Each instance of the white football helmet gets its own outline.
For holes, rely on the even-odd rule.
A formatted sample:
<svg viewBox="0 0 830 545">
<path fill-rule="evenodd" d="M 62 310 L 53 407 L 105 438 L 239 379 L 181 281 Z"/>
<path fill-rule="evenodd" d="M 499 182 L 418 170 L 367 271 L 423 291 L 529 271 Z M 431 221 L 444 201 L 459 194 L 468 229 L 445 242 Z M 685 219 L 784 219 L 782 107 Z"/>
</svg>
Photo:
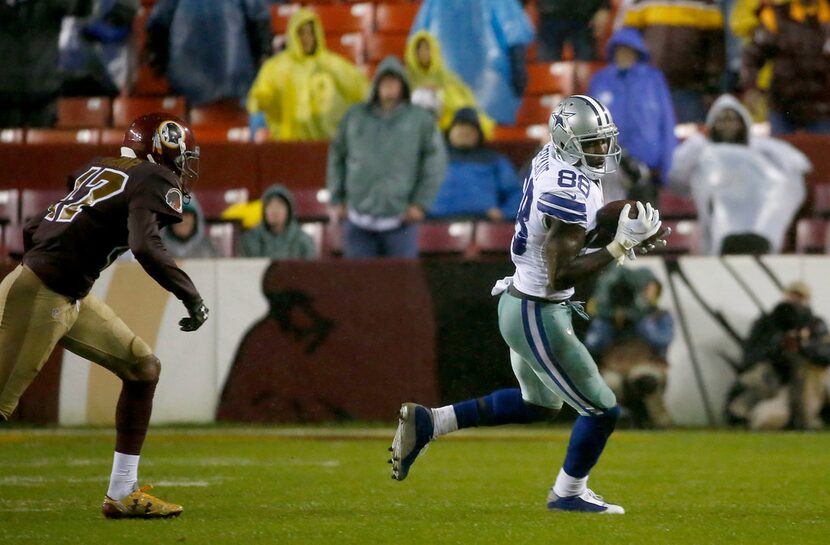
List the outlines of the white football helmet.
<svg viewBox="0 0 830 545">
<path fill-rule="evenodd" d="M 563 99 L 551 114 L 548 125 L 552 143 L 561 159 L 577 168 L 591 179 L 595 180 L 616 170 L 621 152 L 617 139 L 619 132 L 608 109 L 594 98 L 584 95 L 573 95 Z"/>
</svg>

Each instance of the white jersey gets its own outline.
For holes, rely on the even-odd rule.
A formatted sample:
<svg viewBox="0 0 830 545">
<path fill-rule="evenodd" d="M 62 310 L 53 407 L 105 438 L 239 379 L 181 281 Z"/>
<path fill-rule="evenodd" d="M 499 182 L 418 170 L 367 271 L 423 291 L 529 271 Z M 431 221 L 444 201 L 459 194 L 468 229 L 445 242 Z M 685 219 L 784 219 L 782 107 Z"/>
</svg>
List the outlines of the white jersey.
<svg viewBox="0 0 830 545">
<path fill-rule="evenodd" d="M 519 210 L 511 247 L 511 257 L 516 269 L 512 281 L 516 288 L 525 294 L 556 301 L 565 301 L 573 295 L 573 287 L 558 292 L 551 289 L 543 246 L 549 226 L 549 218 L 580 225 L 589 232 L 596 227 L 596 213 L 603 205 L 603 195 L 600 183 L 592 181 L 576 168 L 557 158 L 554 147 L 549 142 L 533 159 L 530 172 L 524 184 L 524 193 Z"/>
</svg>

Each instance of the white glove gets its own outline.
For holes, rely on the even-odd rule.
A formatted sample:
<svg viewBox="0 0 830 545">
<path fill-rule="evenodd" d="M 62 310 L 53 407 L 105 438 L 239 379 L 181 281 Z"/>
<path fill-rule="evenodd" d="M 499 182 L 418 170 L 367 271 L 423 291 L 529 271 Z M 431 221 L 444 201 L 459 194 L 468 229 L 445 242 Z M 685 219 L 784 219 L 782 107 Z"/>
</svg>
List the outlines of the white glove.
<svg viewBox="0 0 830 545">
<path fill-rule="evenodd" d="M 658 210 L 654 208 L 648 203 L 644 206 L 639 200 L 636 204 L 638 211 L 638 216 L 634 219 L 629 218 L 630 205 L 626 204 L 621 211 L 614 240 L 606 247 L 613 257 L 619 261 L 623 260 L 625 256 L 633 254 L 633 248 L 657 233 L 661 226 Z"/>
</svg>

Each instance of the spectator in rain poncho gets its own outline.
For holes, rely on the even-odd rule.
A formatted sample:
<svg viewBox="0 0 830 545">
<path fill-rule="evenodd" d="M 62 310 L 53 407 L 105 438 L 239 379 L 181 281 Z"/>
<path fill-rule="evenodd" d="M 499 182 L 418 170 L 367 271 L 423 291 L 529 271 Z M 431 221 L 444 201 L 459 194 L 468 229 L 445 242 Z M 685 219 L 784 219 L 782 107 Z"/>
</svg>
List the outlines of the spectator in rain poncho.
<svg viewBox="0 0 830 545">
<path fill-rule="evenodd" d="M 778 139 L 750 135 L 751 120 L 745 107 L 731 95 L 723 95 L 715 101 L 707 116 L 705 133 L 692 135 L 676 149 L 669 177 L 670 187 L 678 193 L 693 195 L 697 206 L 699 220 L 703 228 L 703 245 L 705 253 L 712 255 L 723 253 L 778 253 L 782 250 L 784 235 L 805 197 L 804 174 L 812 169 L 809 160 L 791 145 Z"/>
<path fill-rule="evenodd" d="M 312 10 L 300 9 L 289 19 L 286 50 L 266 61 L 256 78 L 250 93 L 248 108 L 252 114 L 263 113 L 272 137 L 278 140 L 319 140 L 333 137 L 341 118 L 350 106 L 365 99 L 369 90 L 368 80 L 355 66 L 340 55 L 330 52 L 326 46 L 324 32 L 318 16 Z"/>
<path fill-rule="evenodd" d="M 459 109 L 467 107 L 476 108 L 476 98 L 471 89 L 452 71 L 445 66 L 438 41 L 427 31 L 419 31 L 410 37 L 406 45 L 405 58 L 406 69 L 413 91 L 413 103 L 415 93 L 422 91 L 434 94 L 439 125 L 442 131 L 448 131 L 455 115 Z M 495 122 L 483 113 L 478 111 L 480 126 L 486 138 L 490 138 Z"/>
<path fill-rule="evenodd" d="M 517 0 L 424 0 L 412 28 L 411 33 L 427 29 L 441 44 L 447 66 L 459 75 L 473 90 L 481 108 L 499 124 L 513 124 L 522 94 L 527 84 L 526 57 L 526 47 L 533 40 L 534 31 L 528 18 Z"/>
<path fill-rule="evenodd" d="M 264 0 L 229 0 L 218 2 L 199 0 L 160 0 L 154 5 L 147 24 L 147 52 L 151 66 L 158 72 L 165 73 L 174 92 L 183 95 L 192 107 L 225 99 L 241 99 L 245 97 L 260 65 L 271 53 L 270 4 Z"/>
</svg>

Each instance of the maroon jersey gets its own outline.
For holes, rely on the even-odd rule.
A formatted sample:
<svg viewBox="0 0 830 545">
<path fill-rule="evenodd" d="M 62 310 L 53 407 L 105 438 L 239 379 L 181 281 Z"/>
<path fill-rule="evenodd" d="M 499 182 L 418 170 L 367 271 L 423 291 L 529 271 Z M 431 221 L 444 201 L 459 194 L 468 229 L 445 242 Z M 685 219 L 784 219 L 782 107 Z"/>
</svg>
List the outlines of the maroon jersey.
<svg viewBox="0 0 830 545">
<path fill-rule="evenodd" d="M 178 181 L 169 169 L 151 162 L 129 157 L 95 159 L 77 172 L 73 188 L 67 196 L 51 206 L 44 214 L 29 221 L 25 229 L 26 248 L 23 261 L 53 291 L 77 299 L 86 296 L 102 270 L 111 264 L 124 251 L 131 249 L 139 262 L 156 281 L 183 301 L 188 308 L 200 302 L 201 298 L 189 277 L 179 269 L 164 248 L 159 235 L 159 227 L 181 221 L 182 195 Z"/>
</svg>

